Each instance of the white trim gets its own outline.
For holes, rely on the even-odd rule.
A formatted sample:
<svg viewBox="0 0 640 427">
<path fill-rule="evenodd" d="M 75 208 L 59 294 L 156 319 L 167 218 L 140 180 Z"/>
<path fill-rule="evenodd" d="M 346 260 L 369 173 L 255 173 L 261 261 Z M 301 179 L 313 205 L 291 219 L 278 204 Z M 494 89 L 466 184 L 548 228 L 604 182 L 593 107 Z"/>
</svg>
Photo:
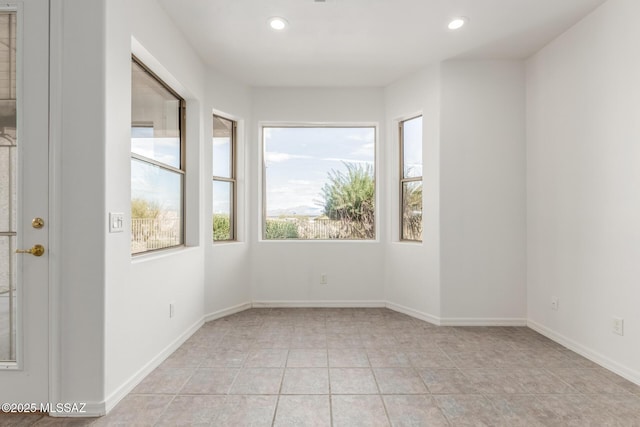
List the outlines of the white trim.
<svg viewBox="0 0 640 427">
<path fill-rule="evenodd" d="M 94 417 L 92 418 L 100 417 L 105 415 L 105 402 L 83 402 L 84 407 L 79 408 L 84 412 L 49 412 L 48 416 L 55 418 L 60 417 L 70 418 L 83 417 Z"/>
<path fill-rule="evenodd" d="M 526 325 L 533 330 L 558 343 L 603 367 L 628 380 L 640 386 L 640 372 L 619 363 L 555 331 L 541 324 L 529 319 Z"/>
<path fill-rule="evenodd" d="M 524 327 L 527 327 L 527 319 L 523 318 L 440 318 L 440 326 L 499 326 Z"/>
<path fill-rule="evenodd" d="M 253 301 L 252 306 L 254 308 L 382 308 L 386 307 L 386 303 L 383 301 L 365 300 L 358 301 L 338 300 L 326 300 L 310 301 L 298 300 L 286 301 L 268 300 L 266 301 Z"/>
<path fill-rule="evenodd" d="M 49 234 L 48 238 L 49 252 L 49 375 L 48 382 L 49 401 L 59 403 L 61 396 L 60 384 L 61 342 L 60 315 L 60 264 L 58 256 L 60 252 L 61 230 L 59 225 L 62 209 L 61 198 L 62 190 L 61 186 L 62 118 L 62 47 L 63 23 L 62 12 L 63 6 L 61 0 L 51 0 L 49 5 L 49 122 Z"/>
<path fill-rule="evenodd" d="M 126 396 L 149 374 L 165 360 L 175 351 L 204 324 L 203 319 L 197 321 L 182 334 L 139 370 L 126 381 L 117 389 L 106 398 L 104 404 L 104 411 L 97 415 L 103 415 L 112 409 Z M 77 414 L 82 415 L 86 416 L 86 414 Z"/>
<path fill-rule="evenodd" d="M 441 326 L 441 319 L 438 317 L 427 313 L 394 303 L 390 302 L 386 302 L 386 308 L 427 322 L 433 324 L 437 326 Z"/>
<path fill-rule="evenodd" d="M 219 319 L 239 312 L 247 310 L 253 307 L 251 302 L 246 302 L 241 304 L 240 304 L 224 309 L 213 312 L 208 314 L 204 316 L 204 323 Z"/>
</svg>

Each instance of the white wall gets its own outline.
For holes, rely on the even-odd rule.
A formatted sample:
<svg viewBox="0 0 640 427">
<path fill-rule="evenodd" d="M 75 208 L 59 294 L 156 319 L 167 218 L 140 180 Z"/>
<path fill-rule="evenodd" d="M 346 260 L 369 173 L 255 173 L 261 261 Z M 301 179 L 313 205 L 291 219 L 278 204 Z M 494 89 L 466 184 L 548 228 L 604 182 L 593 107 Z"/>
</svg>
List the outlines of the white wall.
<svg viewBox="0 0 640 427">
<path fill-rule="evenodd" d="M 251 209 L 250 238 L 252 242 L 252 296 L 254 301 L 301 302 L 349 302 L 353 304 L 369 302 L 381 302 L 384 298 L 384 269 L 383 264 L 384 248 L 382 242 L 386 237 L 384 226 L 378 229 L 380 241 L 364 242 L 294 242 L 258 241 L 258 225 L 261 220 L 257 204 L 255 208 Z M 378 155 L 385 150 L 384 102 L 382 89 L 276 88 L 255 88 L 253 92 L 253 103 L 251 137 L 251 168 L 261 172 L 259 152 L 261 146 L 259 122 L 311 122 L 341 123 L 379 122 Z M 252 176 L 251 185 L 251 201 L 260 200 L 259 173 Z M 381 161 L 377 163 L 377 185 L 386 181 L 385 166 Z M 378 189 L 378 216 L 385 211 L 385 194 Z M 328 285 L 320 285 L 320 273 L 328 274 Z"/>
<path fill-rule="evenodd" d="M 52 74 L 57 81 L 52 82 L 60 97 L 54 129 L 59 129 L 58 141 L 59 153 L 53 168 L 60 181 L 51 196 L 53 205 L 57 206 L 60 232 L 59 249 L 57 266 L 59 286 L 59 322 L 60 344 L 58 383 L 52 385 L 59 392 L 58 400 L 62 402 L 83 401 L 93 407 L 103 401 L 105 340 L 104 329 L 105 256 L 105 202 L 104 198 L 105 176 L 105 76 L 104 37 L 105 23 L 103 2 L 88 2 L 81 0 L 53 1 L 53 45 L 62 50 Z"/>
<path fill-rule="evenodd" d="M 441 64 L 440 168 L 441 316 L 446 323 L 492 323 L 524 323 L 526 316 L 525 251 L 525 89 L 524 63 L 520 61 L 448 61 Z"/>
<path fill-rule="evenodd" d="M 106 163 L 104 196 L 107 212 L 101 212 L 102 224 L 101 231 L 106 234 L 105 282 L 105 392 L 107 410 L 115 403 L 176 344 L 190 331 L 201 323 L 204 312 L 204 247 L 200 234 L 204 226 L 203 211 L 203 131 L 204 122 L 205 82 L 205 68 L 168 16 L 153 0 L 110 0 L 106 2 L 106 88 Z M 130 256 L 130 153 L 131 51 L 187 101 L 186 194 L 186 242 L 189 247 L 134 257 Z M 108 234 L 107 211 L 126 213 L 125 233 Z M 175 317 L 169 318 L 169 303 L 175 303 Z"/>
<path fill-rule="evenodd" d="M 640 38 L 640 28 L 635 21 L 640 14 L 640 3 L 635 0 L 610 0 L 529 60 L 527 64 L 527 153 L 528 313 L 532 325 L 635 381 L 640 384 L 640 298 L 638 250 L 640 243 L 640 200 L 638 194 L 640 147 L 640 52 L 637 42 Z M 612 333 L 612 315 L 625 319 L 625 335 L 621 337 Z M 554 296 L 559 298 L 559 309 L 553 312 L 549 304 Z"/>
<path fill-rule="evenodd" d="M 207 71 L 207 95 L 205 123 L 204 168 L 204 196 L 205 222 L 203 237 L 205 249 L 205 314 L 212 319 L 251 301 L 250 286 L 251 258 L 250 258 L 248 226 L 249 222 L 249 212 L 255 207 L 255 203 L 248 198 L 248 183 L 255 172 L 249 163 L 249 146 L 253 141 L 248 137 L 251 109 L 251 91 L 249 87 L 235 82 L 227 77 L 212 71 Z M 211 216 L 212 196 L 211 186 L 212 164 L 208 159 L 212 159 L 212 148 L 211 144 L 212 132 L 210 115 L 214 110 L 216 114 L 235 120 L 238 124 L 237 141 L 237 171 L 236 175 L 237 189 L 237 242 L 212 244 L 212 220 Z"/>
<path fill-rule="evenodd" d="M 383 212 L 385 219 L 384 224 L 389 231 L 385 254 L 385 298 L 397 309 L 432 320 L 440 316 L 440 221 L 439 214 L 440 180 L 439 157 L 440 95 L 439 66 L 433 66 L 405 78 L 385 88 L 385 100 L 387 132 L 387 142 L 384 153 L 384 162 L 388 169 L 389 178 L 383 187 L 389 195 L 388 203 Z M 423 115 L 423 243 L 399 242 L 399 203 L 400 198 L 399 183 L 399 137 L 397 123 L 418 114 Z"/>
</svg>

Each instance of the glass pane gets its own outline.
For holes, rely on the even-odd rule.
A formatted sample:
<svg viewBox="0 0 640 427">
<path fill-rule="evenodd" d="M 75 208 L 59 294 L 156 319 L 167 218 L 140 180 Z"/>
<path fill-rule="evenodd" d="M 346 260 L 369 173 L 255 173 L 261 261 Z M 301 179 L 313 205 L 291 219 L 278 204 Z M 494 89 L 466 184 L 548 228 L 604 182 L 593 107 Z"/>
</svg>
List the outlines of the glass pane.
<svg viewBox="0 0 640 427">
<path fill-rule="evenodd" d="M 403 122 L 402 121 L 403 131 L 402 133 L 403 137 L 403 178 L 418 177 L 423 175 L 422 158 L 422 117 L 417 117 Z"/>
<path fill-rule="evenodd" d="M 228 178 L 233 178 L 233 168 L 232 164 L 233 160 L 233 149 L 232 145 L 233 131 L 233 122 L 229 120 L 220 117 L 214 116 L 213 121 L 213 176 Z"/>
<path fill-rule="evenodd" d="M 16 257 L 15 253 L 17 228 L 17 154 L 16 125 L 16 17 L 15 12 L 0 12 L 0 361 L 7 362 L 12 362 L 16 360 L 16 317 L 17 297 L 16 292 L 17 280 Z"/>
<path fill-rule="evenodd" d="M 402 208 L 402 240 L 411 240 L 422 241 L 422 182 L 415 181 L 413 182 L 407 182 L 403 183 L 402 194 L 403 205 Z"/>
<path fill-rule="evenodd" d="M 372 127 L 267 127 L 263 129 L 264 140 L 265 190 L 266 211 L 264 239 L 340 239 L 351 240 L 375 238 L 375 175 L 374 171 L 376 130 Z"/>
<path fill-rule="evenodd" d="M 15 350 L 16 328 L 15 322 L 16 316 L 16 281 L 17 277 L 15 247 L 15 236 L 0 236 L 0 361 L 15 361 Z"/>
<path fill-rule="evenodd" d="M 132 227 L 131 246 L 132 254 L 179 245 L 183 243 L 182 216 L 182 174 L 134 159 L 131 160 L 131 178 L 132 208 L 131 217 Z"/>
<path fill-rule="evenodd" d="M 179 169 L 181 165 L 180 134 L 180 100 L 168 90 L 138 64 L 132 60 L 132 113 L 131 152 Z"/>
<path fill-rule="evenodd" d="M 213 241 L 233 240 L 233 224 L 232 220 L 233 210 L 233 183 L 224 181 L 217 181 L 213 180 Z"/>
</svg>

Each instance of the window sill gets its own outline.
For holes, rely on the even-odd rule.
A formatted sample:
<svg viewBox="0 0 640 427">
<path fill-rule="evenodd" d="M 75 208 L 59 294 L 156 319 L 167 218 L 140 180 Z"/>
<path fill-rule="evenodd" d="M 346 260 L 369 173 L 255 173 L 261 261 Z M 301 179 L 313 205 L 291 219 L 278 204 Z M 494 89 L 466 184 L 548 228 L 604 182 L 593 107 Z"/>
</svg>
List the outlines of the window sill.
<svg viewBox="0 0 640 427">
<path fill-rule="evenodd" d="M 155 260 L 178 255 L 183 253 L 194 252 L 201 248 L 198 246 L 186 246 L 182 245 L 184 246 L 179 246 L 155 251 L 146 253 L 134 254 L 131 255 L 131 261 L 132 265 L 143 263 Z"/>
<path fill-rule="evenodd" d="M 269 240 L 263 239 L 259 239 L 258 242 L 259 244 L 266 243 L 264 244 L 284 243 L 303 244 L 301 243 L 322 244 L 376 244 L 380 243 L 380 239 L 354 240 L 337 240 L 339 239 L 332 240 L 310 239 L 275 239 Z"/>
</svg>

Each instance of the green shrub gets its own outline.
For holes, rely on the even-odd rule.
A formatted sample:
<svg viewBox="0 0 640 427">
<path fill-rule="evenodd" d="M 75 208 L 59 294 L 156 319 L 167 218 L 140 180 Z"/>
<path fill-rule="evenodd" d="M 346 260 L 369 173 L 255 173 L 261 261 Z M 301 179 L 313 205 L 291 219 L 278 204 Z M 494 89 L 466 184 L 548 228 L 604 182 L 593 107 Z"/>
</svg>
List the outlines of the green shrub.
<svg viewBox="0 0 640 427">
<path fill-rule="evenodd" d="M 266 219 L 266 230 L 265 237 L 267 240 L 272 239 L 295 239 L 299 238 L 297 226 L 294 222 L 289 222 L 276 220 L 272 220 Z"/>
<path fill-rule="evenodd" d="M 215 214 L 213 217 L 213 240 L 216 241 L 231 240 L 231 226 L 230 219 L 228 215 Z"/>
</svg>

